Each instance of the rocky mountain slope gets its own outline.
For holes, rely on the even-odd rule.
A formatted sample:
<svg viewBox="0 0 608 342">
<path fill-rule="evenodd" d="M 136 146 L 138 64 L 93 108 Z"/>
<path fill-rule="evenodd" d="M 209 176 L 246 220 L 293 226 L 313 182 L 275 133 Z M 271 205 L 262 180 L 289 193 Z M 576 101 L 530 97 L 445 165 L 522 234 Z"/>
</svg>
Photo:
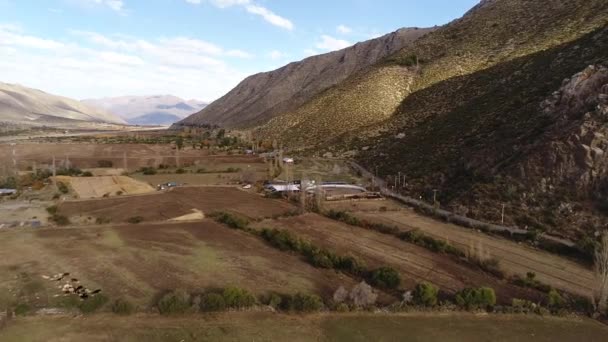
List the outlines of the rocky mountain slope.
<svg viewBox="0 0 608 342">
<path fill-rule="evenodd" d="M 299 62 L 295 62 L 273 71 L 258 74 L 248 77 L 227 94 L 211 104 L 201 111 L 180 122 L 184 125 L 199 124 L 217 124 L 227 127 L 248 127 L 266 122 L 276 116 L 296 109 L 316 95 L 337 84 L 354 74 L 404 47 L 416 39 L 431 31 L 431 29 L 402 29 L 378 38 L 359 43 L 351 47 L 341 50 L 307 58 Z"/>
<path fill-rule="evenodd" d="M 283 144 L 295 148 L 302 147 L 336 145 L 348 148 L 349 139 L 359 140 L 371 135 L 377 135 L 400 122 L 411 119 L 411 115 L 397 115 L 402 102 L 410 96 L 444 80 L 473 73 L 573 40 L 605 24 L 608 3 L 601 0 L 555 0 L 539 1 L 517 0 L 486 0 L 477 5 L 461 18 L 422 37 L 378 63 L 350 77 L 344 81 L 316 96 L 302 106 L 278 116 L 261 126 L 257 133 L 260 138 L 281 140 Z M 429 97 L 427 105 L 432 109 L 434 99 Z M 355 132 L 340 139 L 334 139 L 347 132 Z"/>
<path fill-rule="evenodd" d="M 207 103 L 197 100 L 187 100 L 171 95 L 156 95 L 152 96 L 127 96 L 97 99 L 87 99 L 82 101 L 84 104 L 112 112 L 124 119 L 131 124 L 144 125 L 169 125 L 182 119 L 189 115 L 199 111 L 205 107 Z"/>
<path fill-rule="evenodd" d="M 0 83 L 0 122 L 24 125 L 40 126 L 45 125 L 50 126 L 67 127 L 83 122 L 104 123 L 125 124 L 124 120 L 108 112 L 90 107 L 83 104 L 76 100 L 46 93 L 42 91 L 14 84 Z"/>
<path fill-rule="evenodd" d="M 442 205 L 467 216 L 500 223 L 502 205 L 506 204 L 505 223 L 577 238 L 584 237 L 604 228 L 608 222 L 604 213 L 608 207 L 608 175 L 604 151 L 608 148 L 606 106 L 608 85 L 605 66 L 608 60 L 608 29 L 604 27 L 591 32 L 578 39 L 470 74 L 451 78 L 415 92 L 403 101 L 395 116 L 382 127 L 383 134 L 363 142 L 357 158 L 368 166 L 378 166 L 380 173 L 390 178 L 399 173 L 405 176 L 408 185 L 403 191 L 407 194 L 429 198 L 432 189 L 437 189 Z"/>
</svg>

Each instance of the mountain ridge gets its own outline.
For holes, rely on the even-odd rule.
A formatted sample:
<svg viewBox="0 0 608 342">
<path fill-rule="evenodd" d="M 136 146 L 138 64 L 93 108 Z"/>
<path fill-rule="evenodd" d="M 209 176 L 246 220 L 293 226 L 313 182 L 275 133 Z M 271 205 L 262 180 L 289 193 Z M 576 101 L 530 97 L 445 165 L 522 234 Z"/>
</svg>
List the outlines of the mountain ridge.
<svg viewBox="0 0 608 342">
<path fill-rule="evenodd" d="M 284 112 L 292 109 L 303 104 L 316 95 L 344 80 L 349 76 L 393 53 L 417 38 L 426 34 L 434 29 L 410 28 L 401 29 L 378 38 L 365 41 L 344 49 L 306 58 L 300 61 L 290 63 L 278 69 L 268 72 L 257 73 L 246 78 L 233 89 L 201 111 L 181 121 L 178 125 L 216 124 L 228 127 L 248 127 L 263 123 Z"/>
<path fill-rule="evenodd" d="M 38 89 L 29 88 L 18 84 L 0 83 L 0 121 L 17 124 L 36 125 L 55 124 L 60 121 L 102 123 L 123 124 L 127 123 L 120 118 L 108 112 L 87 106 L 76 100 L 61 96 L 48 93 Z"/>
</svg>

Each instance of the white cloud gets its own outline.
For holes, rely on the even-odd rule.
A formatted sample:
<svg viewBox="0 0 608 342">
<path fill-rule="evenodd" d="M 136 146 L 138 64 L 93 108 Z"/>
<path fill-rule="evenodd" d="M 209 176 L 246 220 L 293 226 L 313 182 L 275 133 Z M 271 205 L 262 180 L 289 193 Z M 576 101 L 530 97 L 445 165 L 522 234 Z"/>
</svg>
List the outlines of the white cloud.
<svg viewBox="0 0 608 342">
<path fill-rule="evenodd" d="M 218 7 L 223 8 L 229 7 L 237 5 L 247 5 L 251 3 L 251 1 L 249 0 L 211 0 L 211 1 L 214 5 Z"/>
<path fill-rule="evenodd" d="M 337 31 L 342 34 L 348 34 L 352 32 L 352 29 L 349 27 L 344 25 L 340 25 L 337 27 Z"/>
<path fill-rule="evenodd" d="M 47 50 L 58 49 L 64 46 L 62 43 L 54 40 L 44 39 L 29 35 L 23 34 L 21 28 L 15 25 L 5 24 L 0 26 L 0 46 L 8 46 Z"/>
<path fill-rule="evenodd" d="M 144 63 L 142 59 L 136 56 L 132 56 L 118 53 L 114 52 L 102 52 L 99 56 L 102 61 L 113 64 L 122 65 L 143 65 Z"/>
<path fill-rule="evenodd" d="M 105 6 L 116 12 L 120 14 L 125 15 L 126 13 L 124 2 L 123 0 L 70 0 L 73 2 L 80 3 L 84 5 L 100 5 Z"/>
<path fill-rule="evenodd" d="M 292 30 L 294 27 L 293 23 L 287 19 L 277 15 L 264 7 L 252 4 L 247 6 L 246 5 L 246 10 L 250 13 L 262 16 L 265 20 L 273 25 L 289 30 Z"/>
<path fill-rule="evenodd" d="M 141 95 L 156 93 L 164 94 L 169 93 L 188 98 L 201 98 L 205 100 L 212 100 L 222 95 L 236 85 L 247 73 L 236 70 L 229 62 L 234 58 L 248 58 L 252 56 L 246 52 L 235 49 L 227 49 L 202 40 L 186 37 L 159 38 L 150 40 L 118 35 L 106 36 L 95 32 L 79 31 L 72 31 L 68 39 L 60 41 L 49 40 L 42 37 L 28 34 L 15 25 L 0 25 L 0 74 L 4 82 L 15 83 L 74 98 L 83 98 L 124 95 L 128 94 Z"/>
<path fill-rule="evenodd" d="M 318 49 L 329 51 L 339 50 L 348 47 L 352 45 L 351 43 L 345 40 L 337 39 L 333 37 L 326 35 L 322 35 L 321 37 L 321 41 L 314 46 Z"/>
<path fill-rule="evenodd" d="M 234 6 L 243 6 L 247 12 L 261 17 L 269 23 L 275 26 L 289 30 L 294 30 L 294 24 L 289 19 L 279 16 L 267 8 L 257 4 L 250 0 L 209 0 L 213 5 L 219 8 L 226 8 Z M 201 0 L 185 0 L 186 2 L 197 5 L 201 3 Z"/>
<path fill-rule="evenodd" d="M 284 58 L 286 55 L 283 53 L 277 50 L 272 50 L 268 55 L 272 60 L 276 60 Z"/>
</svg>

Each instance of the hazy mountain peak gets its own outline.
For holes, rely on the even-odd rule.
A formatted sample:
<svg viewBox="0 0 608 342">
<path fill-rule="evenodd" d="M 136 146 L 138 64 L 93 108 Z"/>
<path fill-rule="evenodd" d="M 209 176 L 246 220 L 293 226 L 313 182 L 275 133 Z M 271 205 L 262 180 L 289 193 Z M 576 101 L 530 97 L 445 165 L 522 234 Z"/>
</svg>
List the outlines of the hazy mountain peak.
<svg viewBox="0 0 608 342">
<path fill-rule="evenodd" d="M 87 99 L 82 102 L 95 107 L 108 110 L 128 121 L 129 123 L 143 125 L 167 125 L 176 122 L 193 113 L 199 111 L 208 104 L 199 100 L 185 100 L 179 97 L 172 95 L 160 95 L 110 97 L 97 99 Z"/>
</svg>

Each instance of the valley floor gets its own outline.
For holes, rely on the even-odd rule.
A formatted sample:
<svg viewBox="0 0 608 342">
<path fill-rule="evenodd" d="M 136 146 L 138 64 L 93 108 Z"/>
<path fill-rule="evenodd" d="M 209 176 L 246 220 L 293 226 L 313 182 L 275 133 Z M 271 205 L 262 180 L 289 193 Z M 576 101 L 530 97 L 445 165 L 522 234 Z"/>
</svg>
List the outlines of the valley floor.
<svg viewBox="0 0 608 342">
<path fill-rule="evenodd" d="M 608 328 L 600 323 L 587 319 L 544 317 L 518 315 L 430 314 L 323 314 L 304 316 L 249 312 L 235 312 L 215 315 L 186 316 L 166 318 L 155 315 L 139 315 L 124 317 L 113 315 L 97 315 L 76 317 L 36 317 L 20 318 L 10 321 L 4 329 L 0 329 L 0 340 L 5 341 L 197 341 L 369 341 L 397 341 L 401 340 L 416 341 L 438 340 L 443 341 L 575 341 L 605 341 Z"/>
</svg>

